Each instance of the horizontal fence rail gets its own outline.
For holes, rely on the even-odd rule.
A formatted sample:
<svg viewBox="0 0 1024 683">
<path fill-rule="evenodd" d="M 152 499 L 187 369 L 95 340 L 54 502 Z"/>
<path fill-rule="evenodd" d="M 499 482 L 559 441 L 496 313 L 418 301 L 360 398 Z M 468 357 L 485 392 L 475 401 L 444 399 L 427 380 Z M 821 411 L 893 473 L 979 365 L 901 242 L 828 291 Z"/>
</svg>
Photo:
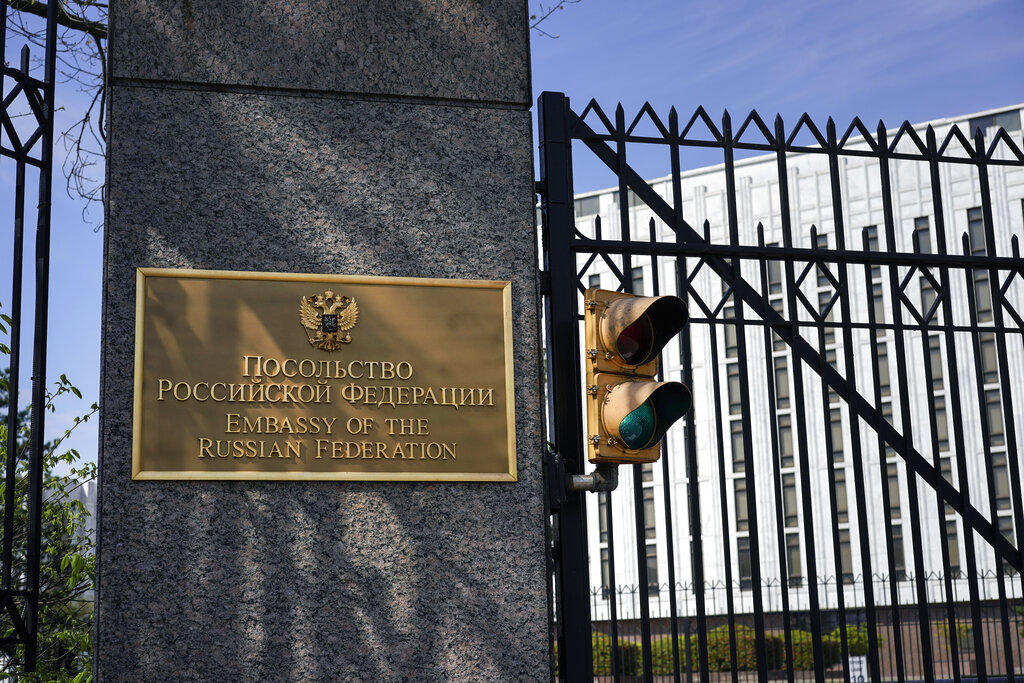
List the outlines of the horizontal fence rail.
<svg viewBox="0 0 1024 683">
<path fill-rule="evenodd" d="M 562 94 L 545 92 L 539 99 L 542 231 L 552 444 L 569 474 L 585 473 L 581 327 L 584 289 L 594 286 L 647 295 L 676 294 L 689 304 L 690 322 L 679 344 L 665 348 L 659 375 L 691 386 L 696 405 L 665 442 L 662 458 L 652 466 L 634 465 L 613 494 L 559 493 L 552 513 L 558 675 L 715 680 L 1019 680 L 1024 674 L 1021 643 L 1024 554 L 1018 406 L 1024 383 L 1024 270 L 1018 237 L 1024 230 L 1024 152 L 1005 129 L 963 131 L 958 125 L 869 129 L 856 119 L 844 130 L 830 120 L 820 129 L 806 114 L 789 128 L 779 116 L 769 125 L 754 111 L 735 127 L 728 113 L 714 121 L 701 107 L 685 121 L 672 109 L 662 118 L 647 104 L 629 119 L 620 105 L 610 116 L 593 100 L 578 115 Z M 573 156 L 585 155 L 613 173 L 618 188 L 577 200 L 572 193 Z M 661 149 L 670 175 L 646 181 L 629 164 L 639 147 Z M 721 150 L 720 166 L 683 173 L 683 157 L 691 147 Z"/>
</svg>

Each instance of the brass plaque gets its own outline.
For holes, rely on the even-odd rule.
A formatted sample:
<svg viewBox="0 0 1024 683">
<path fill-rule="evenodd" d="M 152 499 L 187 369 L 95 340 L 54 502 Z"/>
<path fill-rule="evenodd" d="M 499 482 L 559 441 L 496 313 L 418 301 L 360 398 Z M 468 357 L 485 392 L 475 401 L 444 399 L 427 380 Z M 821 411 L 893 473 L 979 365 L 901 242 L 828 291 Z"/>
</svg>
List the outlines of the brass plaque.
<svg viewBox="0 0 1024 683">
<path fill-rule="evenodd" d="M 516 464 L 510 282 L 153 269 L 138 269 L 132 479 L 516 481 Z"/>
</svg>

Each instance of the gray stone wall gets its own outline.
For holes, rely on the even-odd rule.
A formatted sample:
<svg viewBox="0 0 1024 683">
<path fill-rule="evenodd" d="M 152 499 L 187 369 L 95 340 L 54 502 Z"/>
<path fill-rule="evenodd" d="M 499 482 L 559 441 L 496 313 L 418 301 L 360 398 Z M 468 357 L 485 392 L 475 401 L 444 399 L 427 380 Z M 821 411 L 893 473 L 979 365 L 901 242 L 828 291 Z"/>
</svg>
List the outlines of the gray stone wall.
<svg viewBox="0 0 1024 683">
<path fill-rule="evenodd" d="M 426 0 L 414 3 L 382 3 L 126 0 L 112 6 L 108 217 L 106 225 L 100 480 L 97 672 L 102 681 L 542 679 L 548 676 L 546 575 L 540 456 L 540 384 L 526 6 L 522 0 Z M 132 482 L 130 468 L 135 269 L 143 266 L 512 280 L 519 481 L 515 484 L 299 482 Z"/>
</svg>

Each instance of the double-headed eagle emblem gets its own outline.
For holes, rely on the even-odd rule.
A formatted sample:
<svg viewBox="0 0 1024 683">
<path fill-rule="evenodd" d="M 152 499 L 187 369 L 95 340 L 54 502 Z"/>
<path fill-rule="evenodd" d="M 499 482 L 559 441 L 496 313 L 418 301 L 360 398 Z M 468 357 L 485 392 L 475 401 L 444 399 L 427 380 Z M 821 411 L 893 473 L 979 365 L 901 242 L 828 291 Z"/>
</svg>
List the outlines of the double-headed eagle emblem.
<svg viewBox="0 0 1024 683">
<path fill-rule="evenodd" d="M 359 313 L 356 301 L 352 297 L 336 295 L 331 290 L 327 290 L 321 295 L 305 296 L 300 299 L 300 320 L 303 326 L 316 334 L 307 333 L 310 344 L 324 351 L 332 352 L 340 349 L 342 345 L 352 342 L 351 335 L 346 333 L 356 325 Z"/>
</svg>

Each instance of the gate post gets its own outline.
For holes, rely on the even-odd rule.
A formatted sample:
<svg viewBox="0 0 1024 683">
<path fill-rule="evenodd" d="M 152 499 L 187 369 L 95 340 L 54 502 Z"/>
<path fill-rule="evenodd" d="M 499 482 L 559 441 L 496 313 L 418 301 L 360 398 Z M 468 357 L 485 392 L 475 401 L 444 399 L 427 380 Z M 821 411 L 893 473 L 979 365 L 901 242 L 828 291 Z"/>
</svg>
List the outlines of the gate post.
<svg viewBox="0 0 1024 683">
<path fill-rule="evenodd" d="M 549 659 L 538 294 L 529 82 L 528 17 L 524 0 L 393 3 L 293 0 L 241 3 L 151 0 L 117 3 L 111 10 L 108 171 L 104 285 L 96 680 L 531 680 L 547 676 Z M 214 481 L 133 479 L 131 462 L 136 271 L 139 267 L 311 274 L 510 281 L 505 315 L 513 327 L 516 481 Z M 294 313 L 267 321 L 242 305 L 230 305 L 163 330 L 177 348 L 202 355 L 207 322 L 238 321 L 232 342 L 251 343 L 252 331 L 275 325 L 303 334 L 297 297 Z M 467 360 L 433 340 L 437 354 L 418 353 L 435 377 Z M 397 343 L 424 336 L 413 316 L 388 310 Z M 347 410 L 339 374 L 326 374 L 339 416 Z M 470 412 L 449 402 L 451 420 L 486 431 Z M 459 456 L 468 461 L 488 447 L 459 442 Z M 379 424 L 392 407 L 376 403 Z"/>
<path fill-rule="evenodd" d="M 546 262 L 543 267 L 550 276 L 551 292 L 547 299 L 549 327 L 547 333 L 554 405 L 553 441 L 564 462 L 566 475 L 585 473 L 586 464 L 582 440 L 583 435 L 581 389 L 578 356 L 578 320 L 575 258 L 571 246 L 574 223 L 574 205 L 571 169 L 571 144 L 567 122 L 568 100 L 563 93 L 544 92 L 538 100 L 541 183 L 544 190 L 542 202 Z M 556 571 L 560 672 L 570 680 L 592 677 L 592 652 L 585 500 L 583 492 L 567 492 L 558 515 L 558 559 L 560 571 Z M 564 487 L 564 482 L 555 482 L 556 486 Z"/>
</svg>

